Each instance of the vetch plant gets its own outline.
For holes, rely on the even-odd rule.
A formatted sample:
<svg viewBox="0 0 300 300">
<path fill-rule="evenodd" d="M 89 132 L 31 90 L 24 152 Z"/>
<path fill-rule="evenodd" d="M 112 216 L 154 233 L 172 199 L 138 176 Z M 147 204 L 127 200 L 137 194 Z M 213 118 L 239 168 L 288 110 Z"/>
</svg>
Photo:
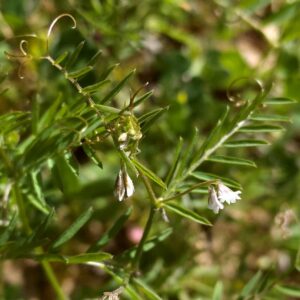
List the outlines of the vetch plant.
<svg viewBox="0 0 300 300">
<path fill-rule="evenodd" d="M 73 69 L 83 48 L 83 43 L 79 44 L 71 54 L 64 53 L 56 58 L 50 54 L 52 32 L 57 22 L 64 18 L 71 20 L 74 30 L 77 22 L 72 15 L 66 13 L 57 17 L 50 25 L 44 45 L 45 53 L 39 57 L 30 53 L 30 43 L 25 40 L 20 41 L 20 54 L 7 53 L 8 59 L 15 59 L 23 63 L 32 60 L 46 61 L 64 77 L 73 87 L 77 94 L 76 98 L 67 100 L 63 94 L 44 110 L 40 110 L 38 100 L 30 111 L 15 111 L 1 115 L 1 130 L 0 168 L 1 180 L 5 186 L 3 195 L 0 246 L 1 260 L 30 259 L 40 263 L 56 294 L 56 299 L 68 299 L 51 266 L 52 262 L 64 264 L 83 264 L 100 269 L 114 279 L 116 288 L 113 292 L 105 291 L 101 299 L 120 299 L 121 294 L 130 299 L 161 299 L 157 292 L 147 285 L 140 263 L 143 253 L 169 237 L 172 231 L 168 228 L 154 236 L 150 235 L 154 222 L 166 222 L 174 214 L 205 226 L 212 226 L 209 216 L 209 208 L 215 213 L 223 212 L 227 204 L 232 204 L 241 199 L 241 184 L 234 179 L 205 172 L 202 168 L 204 162 L 208 163 L 255 167 L 255 163 L 248 159 L 227 155 L 225 150 L 269 145 L 264 134 L 285 130 L 279 123 L 288 121 L 286 117 L 275 114 L 269 114 L 269 109 L 272 105 L 293 103 L 292 99 L 271 97 L 271 83 L 263 84 L 255 79 L 255 95 L 249 98 L 233 97 L 232 90 L 245 89 L 254 81 L 248 78 L 240 78 L 229 87 L 228 97 L 231 101 L 221 117 L 204 141 L 200 141 L 198 132 L 196 129 L 191 140 L 185 143 L 180 137 L 167 173 L 161 178 L 147 166 L 152 162 L 144 163 L 143 153 L 140 149 L 148 129 L 166 112 L 168 108 L 157 108 L 138 115 L 134 110 L 152 96 L 150 91 L 138 96 L 147 87 L 145 86 L 132 93 L 128 102 L 121 107 L 116 106 L 114 99 L 128 83 L 134 71 L 114 85 L 108 79 L 115 66 L 105 71 L 100 77 L 98 82 L 85 85 L 83 79 L 94 71 L 95 56 L 86 65 Z M 103 159 L 99 159 L 98 152 L 99 146 L 108 141 L 118 154 L 120 162 L 113 190 L 119 205 L 137 205 L 141 198 L 147 196 L 148 217 L 144 226 L 142 236 L 138 244 L 116 257 L 103 249 L 119 232 L 132 213 L 131 207 L 119 217 L 112 227 L 84 252 L 68 254 L 63 251 L 62 246 L 68 243 L 93 217 L 93 207 L 79 214 L 71 225 L 56 238 L 50 238 L 48 229 L 55 215 L 55 205 L 48 204 L 43 190 L 45 173 L 56 174 L 61 190 L 68 199 L 75 198 L 74 183 L 78 182 L 79 172 L 73 161 L 75 150 L 81 148 L 90 161 L 102 168 L 107 168 L 101 164 L 107 152 L 102 151 Z M 201 213 L 186 207 L 181 199 L 188 194 L 208 193 L 207 209 Z M 32 210 L 37 210 L 41 215 L 39 224 L 32 224 L 30 216 Z M 247 201 L 247 196 L 243 194 L 243 201 Z M 166 223 L 168 227 L 172 227 L 172 223 Z M 162 164 L 166 163 L 162 157 Z"/>
</svg>

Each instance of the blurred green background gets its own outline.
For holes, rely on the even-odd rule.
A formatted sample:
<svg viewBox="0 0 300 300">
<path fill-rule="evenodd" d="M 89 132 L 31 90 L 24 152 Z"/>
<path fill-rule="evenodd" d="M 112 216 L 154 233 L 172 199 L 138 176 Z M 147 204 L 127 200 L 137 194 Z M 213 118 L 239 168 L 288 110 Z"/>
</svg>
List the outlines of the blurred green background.
<svg viewBox="0 0 300 300">
<path fill-rule="evenodd" d="M 257 168 L 225 166 L 206 162 L 201 170 L 230 177 L 240 182 L 243 187 L 242 201 L 229 207 L 218 216 L 209 215 L 214 227 L 206 228 L 171 215 L 169 225 L 157 218 L 154 231 L 159 232 L 170 226 L 173 230 L 172 235 L 145 254 L 142 260 L 143 278 L 165 299 L 211 299 L 215 284 L 221 281 L 224 286 L 223 299 L 233 299 L 259 269 L 272 274 L 273 282 L 300 287 L 300 276 L 295 266 L 300 236 L 299 224 L 300 200 L 300 141 L 299 74 L 300 1 L 246 0 L 242 1 L 126 0 L 71 0 L 65 1 L 43 0 L 2 0 L 0 16 L 0 61 L 2 73 L 9 76 L 4 84 L 9 90 L 0 97 L 0 113 L 15 110 L 30 110 L 33 99 L 38 92 L 44 111 L 61 93 L 65 102 L 77 96 L 71 85 L 45 62 L 35 61 L 26 63 L 20 71 L 24 79 L 18 77 L 18 64 L 7 59 L 3 51 L 16 52 L 22 34 L 34 34 L 45 37 L 50 22 L 61 13 L 70 13 L 77 19 L 77 30 L 71 30 L 69 20 L 61 20 L 51 36 L 50 50 L 54 57 L 73 48 L 84 39 L 86 43 L 76 65 L 84 65 L 100 48 L 102 52 L 96 71 L 86 80 L 93 82 L 102 71 L 113 64 L 120 63 L 111 75 L 112 80 L 120 80 L 134 68 L 137 74 L 115 99 L 115 105 L 122 107 L 129 97 L 130 88 L 135 90 L 149 82 L 144 91 L 153 90 L 153 96 L 137 110 L 137 115 L 152 108 L 169 106 L 168 110 L 144 136 L 140 146 L 142 159 L 160 176 L 164 177 L 170 164 L 179 136 L 188 140 L 196 126 L 199 130 L 201 139 L 205 138 L 228 104 L 227 88 L 234 79 L 245 77 L 275 82 L 270 94 L 295 99 L 297 104 L 276 106 L 275 111 L 291 117 L 285 131 L 268 135 L 271 146 L 243 149 L 240 154 L 256 161 Z M 50 174 L 45 174 L 45 194 L 47 202 L 57 208 L 56 227 L 52 228 L 54 236 L 64 228 L 86 207 L 92 205 L 96 210 L 94 218 L 69 246 L 68 252 L 78 253 L 97 239 L 127 207 L 128 203 L 117 203 L 113 196 L 114 181 L 119 167 L 118 156 L 108 141 L 99 148 L 99 154 L 104 164 L 103 170 L 87 161 L 80 148 L 74 153 L 80 164 L 80 181 L 64 196 Z M 8 261 L 3 264 L 4 299 L 55 299 L 46 281 L 42 279 L 40 267 L 31 261 Z M 98 298 L 102 292 L 113 288 L 116 284 L 107 275 L 87 266 L 63 266 L 58 264 L 54 266 L 63 287 L 72 299 Z M 137 183 L 137 192 L 131 201 L 134 206 L 133 214 L 121 233 L 105 249 L 116 256 L 135 244 L 146 218 L 147 201 L 143 196 L 141 184 Z M 187 207 L 206 213 L 207 194 L 191 194 L 182 200 Z M 29 37 L 31 52 L 42 55 L 44 44 L 36 39 Z M 293 299 L 272 290 L 264 299 Z M 38 218 L 32 210 L 32 221 Z"/>
</svg>

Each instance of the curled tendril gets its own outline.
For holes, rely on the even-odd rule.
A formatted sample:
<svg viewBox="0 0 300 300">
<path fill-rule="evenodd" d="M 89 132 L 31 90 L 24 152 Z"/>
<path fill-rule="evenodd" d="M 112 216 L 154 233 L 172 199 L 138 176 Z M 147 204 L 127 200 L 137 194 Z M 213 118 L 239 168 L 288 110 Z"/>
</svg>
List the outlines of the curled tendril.
<svg viewBox="0 0 300 300">
<path fill-rule="evenodd" d="M 48 54 L 49 50 L 49 39 L 53 30 L 54 27 L 59 20 L 66 17 L 71 19 L 73 23 L 73 26 L 70 28 L 75 29 L 77 27 L 77 23 L 75 19 L 71 14 L 65 13 L 64 13 L 55 18 L 50 25 L 47 33 L 46 46 L 46 51 Z"/>
<path fill-rule="evenodd" d="M 13 54 L 6 51 L 4 51 L 4 52 L 8 59 L 14 58 L 13 59 L 23 58 L 27 58 L 29 59 L 33 57 L 28 53 L 27 49 L 29 44 L 28 40 L 22 39 L 19 44 L 19 47 L 21 54 Z M 33 38 L 40 39 L 39 37 L 34 34 L 29 34 L 27 35 L 22 35 L 14 37 L 16 38 L 20 38 L 18 37 L 27 38 Z"/>
<path fill-rule="evenodd" d="M 134 107 L 134 100 L 138 94 L 141 90 L 149 85 L 149 82 L 147 82 L 139 88 L 133 93 L 131 91 L 129 107 L 131 113 Z"/>
<path fill-rule="evenodd" d="M 238 107 L 244 105 L 245 103 L 253 101 L 258 96 L 263 94 L 265 90 L 263 84 L 257 79 L 255 79 L 247 77 L 240 77 L 232 82 L 229 86 L 226 91 L 226 93 L 228 100 L 232 102 Z M 244 99 L 240 93 L 238 92 L 234 93 L 235 90 L 237 85 L 243 81 L 250 82 L 251 82 L 255 84 L 258 89 L 257 93 L 253 99 Z"/>
<path fill-rule="evenodd" d="M 26 61 L 22 62 L 19 63 L 18 71 L 17 73 L 19 78 L 22 79 L 24 79 L 23 71 Z"/>
<path fill-rule="evenodd" d="M 26 57 L 30 56 L 24 47 L 28 47 L 28 41 L 26 40 L 21 40 L 19 46 L 19 48 L 23 55 Z"/>
</svg>

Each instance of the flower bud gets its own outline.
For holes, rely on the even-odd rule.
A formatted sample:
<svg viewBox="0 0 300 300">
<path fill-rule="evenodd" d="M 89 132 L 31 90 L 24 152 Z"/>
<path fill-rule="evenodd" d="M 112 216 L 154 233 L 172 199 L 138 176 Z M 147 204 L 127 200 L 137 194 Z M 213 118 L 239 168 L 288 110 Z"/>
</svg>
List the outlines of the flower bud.
<svg viewBox="0 0 300 300">
<path fill-rule="evenodd" d="M 134 186 L 132 181 L 125 169 L 121 168 L 118 175 L 116 179 L 115 186 L 114 194 L 119 201 L 123 201 L 125 198 L 125 200 L 133 195 L 134 191 Z"/>
</svg>

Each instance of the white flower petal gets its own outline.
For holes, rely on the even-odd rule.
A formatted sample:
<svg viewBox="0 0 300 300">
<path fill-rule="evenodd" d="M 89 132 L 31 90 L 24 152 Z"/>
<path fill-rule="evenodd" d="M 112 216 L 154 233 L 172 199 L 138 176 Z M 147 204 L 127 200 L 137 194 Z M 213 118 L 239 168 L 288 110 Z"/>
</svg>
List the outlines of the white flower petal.
<svg viewBox="0 0 300 300">
<path fill-rule="evenodd" d="M 128 174 L 126 172 L 125 179 L 125 199 L 131 197 L 133 195 L 134 191 L 134 186 L 132 181 Z"/>
<path fill-rule="evenodd" d="M 233 191 L 222 183 L 220 182 L 217 187 L 218 197 L 219 201 L 223 203 L 225 202 L 229 204 L 236 203 L 236 201 L 241 199 L 240 195 L 241 193 L 241 191 Z"/>
<path fill-rule="evenodd" d="M 124 132 L 123 133 L 122 132 L 118 138 L 118 142 L 123 143 L 127 141 L 127 134 L 128 133 Z"/>
<path fill-rule="evenodd" d="M 115 184 L 114 194 L 116 198 L 120 201 L 124 200 L 125 192 L 124 184 L 123 179 L 123 174 L 122 170 L 120 170 L 116 179 Z"/>
<path fill-rule="evenodd" d="M 216 215 L 219 211 L 219 210 L 224 208 L 224 206 L 219 200 L 215 189 L 211 186 L 209 188 L 208 208 L 211 209 Z"/>
<path fill-rule="evenodd" d="M 122 150 L 126 149 L 128 142 L 128 134 L 125 132 L 123 132 L 123 134 L 122 132 L 118 138 L 119 146 L 120 150 Z"/>
</svg>

